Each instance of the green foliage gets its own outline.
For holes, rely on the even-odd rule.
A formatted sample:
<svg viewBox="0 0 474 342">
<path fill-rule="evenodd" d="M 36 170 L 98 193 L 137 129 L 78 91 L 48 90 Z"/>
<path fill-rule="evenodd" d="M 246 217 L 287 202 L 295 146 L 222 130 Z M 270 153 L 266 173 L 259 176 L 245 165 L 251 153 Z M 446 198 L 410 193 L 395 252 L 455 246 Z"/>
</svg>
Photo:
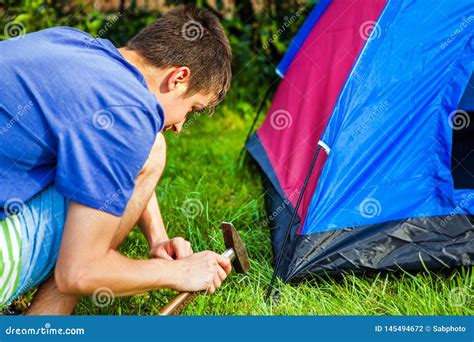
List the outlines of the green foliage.
<svg viewBox="0 0 474 342">
<path fill-rule="evenodd" d="M 122 46 L 134 35 L 140 31 L 143 27 L 153 22 L 159 17 L 159 13 L 155 13 L 145 10 L 139 9 L 134 2 L 129 6 L 120 11 L 106 13 L 100 12 L 93 8 L 91 4 L 83 3 L 79 1 L 58 1 L 46 0 L 14 1 L 8 0 L 5 12 L 0 17 L 0 27 L 4 27 L 10 22 L 16 22 L 21 23 L 24 27 L 24 33 L 34 32 L 43 29 L 58 26 L 67 26 L 79 29 L 88 33 L 95 37 L 109 39 L 114 42 L 117 46 Z M 9 38 L 2 30 L 0 38 L 5 39 Z"/>
<path fill-rule="evenodd" d="M 53 1 L 49 0 L 45 1 L 37 0 L 17 1 L 7 0 L 6 11 L 0 17 L 0 27 L 4 27 L 10 22 L 17 22 L 24 26 L 24 33 L 27 33 L 55 26 L 68 26 L 77 28 L 93 34 L 103 25 L 104 15 L 84 5 L 78 3 L 71 5 L 64 1 Z M 5 29 L 0 32 L 2 40 L 9 38 L 6 34 Z"/>
<path fill-rule="evenodd" d="M 232 103 L 243 101 L 257 105 L 266 89 L 275 85 L 272 81 L 275 77 L 274 70 L 285 51 L 290 41 L 313 4 L 300 5 L 296 2 L 283 3 L 267 1 L 261 10 L 255 12 L 248 1 L 238 2 L 233 15 L 223 15 L 213 10 L 221 19 L 232 46 L 233 54 L 233 85 L 226 101 Z M 122 46 L 145 26 L 153 22 L 160 16 L 159 12 L 139 8 L 134 1 L 122 9 L 106 13 L 98 12 L 92 5 L 78 1 L 30 0 L 25 1 L 7 0 L 4 6 L 0 8 L 0 27 L 5 27 L 9 23 L 16 23 L 26 33 L 56 26 L 70 26 L 84 31 L 95 37 L 109 39 L 117 46 Z M 192 3 L 212 9 L 205 1 L 189 1 L 176 0 L 167 2 L 171 4 Z M 4 29 L 0 30 L 0 40 L 9 38 Z M 217 8 L 223 8 L 223 1 L 217 1 Z"/>
</svg>

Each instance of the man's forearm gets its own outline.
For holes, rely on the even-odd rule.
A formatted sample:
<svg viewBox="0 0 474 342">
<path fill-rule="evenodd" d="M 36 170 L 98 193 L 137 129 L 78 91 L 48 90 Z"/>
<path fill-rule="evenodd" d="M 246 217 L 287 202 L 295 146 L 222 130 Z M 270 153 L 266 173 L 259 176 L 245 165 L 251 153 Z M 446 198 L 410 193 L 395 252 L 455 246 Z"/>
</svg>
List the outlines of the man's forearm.
<svg viewBox="0 0 474 342">
<path fill-rule="evenodd" d="M 170 261 L 162 259 L 136 260 L 128 258 L 116 251 L 111 249 L 105 256 L 88 264 L 83 266 L 82 269 L 75 268 L 75 274 L 68 278 L 68 285 L 60 281 L 57 283 L 64 285 L 60 290 L 66 293 L 86 295 L 91 294 L 99 287 L 106 287 L 110 289 L 115 296 L 124 296 L 142 293 L 146 291 L 164 288 L 173 288 L 175 285 L 172 280 L 176 280 L 178 266 L 175 261 Z"/>
<path fill-rule="evenodd" d="M 147 239 L 150 246 L 152 246 L 159 242 L 168 240 L 168 237 L 161 214 L 156 195 L 156 193 L 153 193 L 149 201 L 138 222 L 139 227 Z"/>
<path fill-rule="evenodd" d="M 175 287 L 170 282 L 178 280 L 180 275 L 179 262 L 159 259 L 138 260 L 130 259 L 122 255 L 111 246 L 113 238 L 119 230 L 119 224 L 123 218 L 85 206 L 72 200 L 67 215 L 59 253 L 55 268 L 55 279 L 58 289 L 62 292 L 68 294 L 90 294 L 100 287 L 108 287 L 117 295 L 127 295 L 165 287 Z"/>
</svg>

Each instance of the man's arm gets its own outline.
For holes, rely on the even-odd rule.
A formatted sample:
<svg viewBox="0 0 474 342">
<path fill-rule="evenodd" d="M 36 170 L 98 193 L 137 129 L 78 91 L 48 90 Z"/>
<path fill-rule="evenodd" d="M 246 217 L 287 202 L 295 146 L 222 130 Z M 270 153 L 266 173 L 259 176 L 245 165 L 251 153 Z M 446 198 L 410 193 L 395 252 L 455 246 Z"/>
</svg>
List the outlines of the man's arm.
<svg viewBox="0 0 474 342">
<path fill-rule="evenodd" d="M 150 247 L 162 242 L 169 240 L 165 227 L 158 204 L 157 197 L 154 191 L 138 222 L 139 227 L 147 239 L 148 243 Z"/>
<path fill-rule="evenodd" d="M 99 287 L 108 287 L 118 296 L 137 294 L 145 291 L 167 287 L 180 291 L 197 291 L 207 289 L 212 293 L 231 270 L 230 261 L 213 252 L 201 252 L 179 260 L 173 261 L 161 259 L 137 260 L 127 258 L 111 248 L 111 243 L 118 229 L 121 218 L 71 201 L 66 221 L 60 250 L 55 270 L 55 277 L 58 288 L 62 293 L 79 294 L 91 294 Z"/>
<path fill-rule="evenodd" d="M 149 246 L 151 257 L 162 258 L 169 260 L 177 259 L 186 257 L 192 254 L 193 251 L 190 243 L 183 238 L 179 237 L 176 237 L 170 240 L 168 237 L 164 224 L 155 192 L 154 191 L 138 222 L 139 227 L 147 239 Z"/>
</svg>

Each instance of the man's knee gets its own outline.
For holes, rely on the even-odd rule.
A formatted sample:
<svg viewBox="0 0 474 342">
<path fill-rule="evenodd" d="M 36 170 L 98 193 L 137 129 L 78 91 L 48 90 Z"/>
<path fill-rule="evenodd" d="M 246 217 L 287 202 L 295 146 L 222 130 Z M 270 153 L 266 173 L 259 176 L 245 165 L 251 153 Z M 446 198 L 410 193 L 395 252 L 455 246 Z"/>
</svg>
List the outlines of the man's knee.
<svg viewBox="0 0 474 342">
<path fill-rule="evenodd" d="M 159 178 L 162 174 L 164 170 L 166 162 L 166 142 L 164 137 L 162 133 L 159 133 L 153 145 L 147 160 L 144 165 L 140 173 L 142 173 L 145 175 L 152 175 Z"/>
</svg>

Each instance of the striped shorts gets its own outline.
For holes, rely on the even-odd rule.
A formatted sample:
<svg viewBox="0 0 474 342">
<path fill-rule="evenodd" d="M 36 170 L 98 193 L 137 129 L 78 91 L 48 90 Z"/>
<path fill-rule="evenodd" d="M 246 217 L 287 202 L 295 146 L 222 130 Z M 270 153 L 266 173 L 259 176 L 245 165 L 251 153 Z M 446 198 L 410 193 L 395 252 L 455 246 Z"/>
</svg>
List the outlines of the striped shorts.
<svg viewBox="0 0 474 342">
<path fill-rule="evenodd" d="M 13 295 L 16 291 L 19 283 L 21 263 L 21 249 L 22 245 L 21 232 L 21 226 L 17 215 L 13 215 L 1 221 L 0 246 L 0 303 L 6 303 Z"/>
<path fill-rule="evenodd" d="M 8 306 L 13 299 L 35 287 L 48 278 L 54 268 L 57 258 L 69 202 L 57 192 L 56 188 L 52 185 L 42 191 L 21 206 L 20 212 L 10 216 L 1 221 L 0 240 L 0 307 Z"/>
</svg>

